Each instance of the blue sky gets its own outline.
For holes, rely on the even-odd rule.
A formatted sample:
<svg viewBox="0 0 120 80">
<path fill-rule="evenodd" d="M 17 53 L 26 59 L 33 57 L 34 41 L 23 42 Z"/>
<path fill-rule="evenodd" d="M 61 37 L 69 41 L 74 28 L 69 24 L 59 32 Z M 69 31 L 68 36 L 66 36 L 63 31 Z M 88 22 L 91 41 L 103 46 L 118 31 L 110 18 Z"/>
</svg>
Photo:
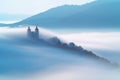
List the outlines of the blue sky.
<svg viewBox="0 0 120 80">
<path fill-rule="evenodd" d="M 93 0 L 0 0 L 0 15 L 1 19 L 0 20 L 1 22 L 4 21 L 2 22 L 7 21 L 18 21 L 22 19 L 26 18 L 33 15 L 47 10 L 54 7 L 67 4 L 80 5 L 88 3 L 92 1 L 95 1 Z"/>
</svg>

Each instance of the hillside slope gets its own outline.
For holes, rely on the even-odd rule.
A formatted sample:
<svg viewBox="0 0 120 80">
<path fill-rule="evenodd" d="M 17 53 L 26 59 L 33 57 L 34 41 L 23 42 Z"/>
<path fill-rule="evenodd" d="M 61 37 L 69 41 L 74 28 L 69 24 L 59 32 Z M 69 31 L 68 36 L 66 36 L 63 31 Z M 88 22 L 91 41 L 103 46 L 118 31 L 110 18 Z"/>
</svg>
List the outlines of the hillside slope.
<svg viewBox="0 0 120 80">
<path fill-rule="evenodd" d="M 28 18 L 22 21 L 15 24 L 13 25 L 19 25 L 23 24 L 32 25 L 37 25 L 42 26 L 48 28 L 66 28 L 70 27 L 87 28 L 113 28 L 114 25 L 114 28 L 119 28 L 120 24 L 120 8 L 119 10 L 120 5 L 120 1 L 107 1 L 99 0 L 101 1 L 96 1 L 92 3 L 87 4 L 82 6 L 74 5 L 67 5 L 61 6 L 54 8 L 42 13 L 36 15 Z"/>
</svg>

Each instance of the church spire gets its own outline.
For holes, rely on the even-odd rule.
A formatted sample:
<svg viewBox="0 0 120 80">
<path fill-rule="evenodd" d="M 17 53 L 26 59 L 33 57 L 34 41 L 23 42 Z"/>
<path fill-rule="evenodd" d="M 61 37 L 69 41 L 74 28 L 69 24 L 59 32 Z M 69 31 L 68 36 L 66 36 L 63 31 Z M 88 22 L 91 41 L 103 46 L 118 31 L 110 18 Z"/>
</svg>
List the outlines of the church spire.
<svg viewBox="0 0 120 80">
<path fill-rule="evenodd" d="M 39 30 L 37 26 L 36 25 L 35 31 L 37 39 L 38 37 L 39 39 Z"/>
<path fill-rule="evenodd" d="M 32 39 L 39 39 L 39 30 L 37 26 L 36 25 L 35 31 L 31 31 L 31 28 L 28 26 L 27 32 L 27 36 Z"/>
<path fill-rule="evenodd" d="M 29 26 L 28 27 L 27 32 L 27 36 L 30 36 L 31 32 L 31 30 Z"/>
<path fill-rule="evenodd" d="M 30 27 L 28 25 L 28 30 L 31 31 Z"/>
<path fill-rule="evenodd" d="M 38 30 L 38 27 L 36 26 L 35 30 Z"/>
</svg>

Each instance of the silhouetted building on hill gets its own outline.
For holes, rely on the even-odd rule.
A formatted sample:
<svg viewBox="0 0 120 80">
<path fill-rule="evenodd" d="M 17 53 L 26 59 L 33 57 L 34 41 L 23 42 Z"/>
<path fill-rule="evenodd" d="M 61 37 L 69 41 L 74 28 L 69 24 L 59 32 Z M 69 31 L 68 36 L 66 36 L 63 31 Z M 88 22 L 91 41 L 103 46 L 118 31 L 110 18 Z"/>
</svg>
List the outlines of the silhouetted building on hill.
<svg viewBox="0 0 120 80">
<path fill-rule="evenodd" d="M 27 32 L 27 36 L 30 38 L 35 39 L 39 39 L 39 30 L 37 26 L 36 25 L 35 31 L 31 31 L 31 29 L 32 28 L 28 27 Z"/>
</svg>

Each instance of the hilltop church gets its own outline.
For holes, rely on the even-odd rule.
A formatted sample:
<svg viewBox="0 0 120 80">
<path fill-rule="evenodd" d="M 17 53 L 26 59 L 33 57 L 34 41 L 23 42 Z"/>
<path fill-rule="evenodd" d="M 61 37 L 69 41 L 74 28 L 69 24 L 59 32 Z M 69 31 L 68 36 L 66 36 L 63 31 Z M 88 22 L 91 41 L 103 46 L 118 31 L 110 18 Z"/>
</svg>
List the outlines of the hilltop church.
<svg viewBox="0 0 120 80">
<path fill-rule="evenodd" d="M 39 39 L 39 30 L 37 26 L 36 25 L 35 31 L 32 31 L 30 27 L 28 27 L 27 32 L 27 36 L 32 39 Z"/>
</svg>

